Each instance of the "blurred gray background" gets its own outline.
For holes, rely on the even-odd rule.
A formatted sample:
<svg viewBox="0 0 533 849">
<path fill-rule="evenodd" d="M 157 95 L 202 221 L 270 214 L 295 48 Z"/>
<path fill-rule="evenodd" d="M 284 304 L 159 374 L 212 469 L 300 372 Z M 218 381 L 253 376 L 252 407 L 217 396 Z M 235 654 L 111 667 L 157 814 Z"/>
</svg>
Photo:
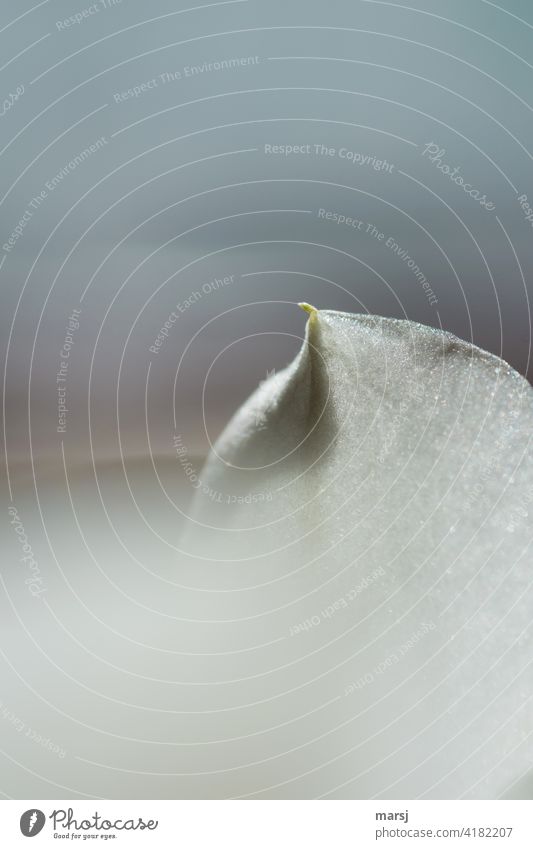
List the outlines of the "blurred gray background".
<svg viewBox="0 0 533 849">
<path fill-rule="evenodd" d="M 203 453 L 232 413 L 269 370 L 286 365 L 299 346 L 306 317 L 292 304 L 305 299 L 318 307 L 403 317 L 444 328 L 499 355 L 529 377 L 533 229 L 526 204 L 533 205 L 531 84 L 533 71 L 531 8 L 527 2 L 419 3 L 410 6 L 389 2 L 262 2 L 243 0 L 176 7 L 172 2 L 99 1 L 91 6 L 57 1 L 3 8 L 1 152 L 1 333 L 7 407 L 6 454 L 13 464 L 28 457 L 30 438 L 35 458 L 57 460 L 62 439 L 69 462 L 90 458 L 89 431 L 94 457 L 146 454 L 149 440 L 154 453 L 169 453 L 177 430 L 192 451 Z M 72 309 L 82 310 L 68 362 L 66 432 L 57 433 L 60 354 Z M 149 350 L 178 303 L 182 310 L 155 354 Z M 462 176 L 471 194 L 450 177 Z"/>
</svg>

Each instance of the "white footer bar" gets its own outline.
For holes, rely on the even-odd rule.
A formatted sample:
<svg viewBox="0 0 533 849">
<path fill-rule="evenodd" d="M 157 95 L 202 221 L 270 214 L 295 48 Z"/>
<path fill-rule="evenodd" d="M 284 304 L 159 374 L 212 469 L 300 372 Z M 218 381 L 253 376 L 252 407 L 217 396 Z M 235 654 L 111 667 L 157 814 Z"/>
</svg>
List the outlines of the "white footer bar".
<svg viewBox="0 0 533 849">
<path fill-rule="evenodd" d="M 187 849 L 305 849 L 362 849 L 366 847 L 408 847 L 413 849 L 484 846 L 493 849 L 533 849 L 533 803 L 526 801 L 286 801 L 183 801 L 129 800 L 89 801 L 9 800 L 0 802 L 0 845 L 6 847 L 80 845 L 128 847 L 183 847 Z M 28 838 L 36 838 L 36 844 L 28 844 Z"/>
</svg>

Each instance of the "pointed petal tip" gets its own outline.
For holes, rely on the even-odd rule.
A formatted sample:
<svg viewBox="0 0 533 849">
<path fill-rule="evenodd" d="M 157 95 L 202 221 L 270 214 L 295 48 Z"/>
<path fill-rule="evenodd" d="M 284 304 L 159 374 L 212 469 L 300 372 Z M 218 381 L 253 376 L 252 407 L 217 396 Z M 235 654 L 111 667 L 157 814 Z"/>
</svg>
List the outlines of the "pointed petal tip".
<svg viewBox="0 0 533 849">
<path fill-rule="evenodd" d="M 297 305 L 311 316 L 314 316 L 318 311 L 315 307 L 305 302 L 299 302 Z"/>
</svg>

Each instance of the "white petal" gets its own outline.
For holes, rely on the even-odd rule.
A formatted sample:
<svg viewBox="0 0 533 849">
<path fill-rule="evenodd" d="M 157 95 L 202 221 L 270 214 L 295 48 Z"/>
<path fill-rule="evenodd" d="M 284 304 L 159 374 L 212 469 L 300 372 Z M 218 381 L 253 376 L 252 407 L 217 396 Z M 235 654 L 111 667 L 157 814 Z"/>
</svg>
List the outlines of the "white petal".
<svg viewBox="0 0 533 849">
<path fill-rule="evenodd" d="M 288 637 L 269 651 L 272 674 L 261 680 L 261 692 L 287 716 L 317 710 L 298 730 L 307 745 L 268 771 L 280 786 L 273 794 L 413 797 L 497 796 L 518 779 L 531 761 L 533 731 L 531 646 L 526 634 L 531 617 L 533 472 L 529 445 L 533 415 L 533 393 L 528 383 L 502 360 L 448 334 L 412 322 L 311 309 L 304 345 L 294 363 L 262 384 L 228 424 L 206 466 L 196 504 L 196 528 L 186 541 L 194 554 L 217 560 L 219 586 L 226 592 L 219 609 L 222 615 L 245 621 L 251 639 Z M 271 702 L 262 706 L 266 723 Z M 318 707 L 338 696 L 327 709 Z"/>
</svg>

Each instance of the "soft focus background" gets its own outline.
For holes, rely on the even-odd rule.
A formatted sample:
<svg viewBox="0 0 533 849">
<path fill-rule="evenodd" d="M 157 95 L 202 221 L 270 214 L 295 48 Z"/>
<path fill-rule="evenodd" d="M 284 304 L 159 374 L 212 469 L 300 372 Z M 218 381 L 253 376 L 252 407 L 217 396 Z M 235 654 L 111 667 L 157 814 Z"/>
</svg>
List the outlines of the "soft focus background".
<svg viewBox="0 0 533 849">
<path fill-rule="evenodd" d="M 90 655 L 92 629 L 101 627 L 116 666 L 128 666 L 137 646 L 155 643 L 160 678 L 174 677 L 165 665 L 175 636 L 160 632 L 159 600 L 171 621 L 175 591 L 159 579 L 171 571 L 181 514 L 192 492 L 188 480 L 234 410 L 261 380 L 290 361 L 301 344 L 306 317 L 294 304 L 303 300 L 323 308 L 407 318 L 450 331 L 500 356 L 531 380 L 531 298 L 533 294 L 533 52 L 533 10 L 527 0 L 389 3 L 382 0 L 228 0 L 208 3 L 126 0 L 20 2 L 0 9 L 0 214 L 0 325 L 4 410 L 5 583 L 2 721 L 5 795 L 77 795 L 113 795 L 117 773 L 95 770 L 74 784 L 61 782 L 64 760 L 25 732 L 30 727 L 74 758 L 104 760 L 106 733 L 121 734 L 126 685 L 102 678 L 108 697 L 94 696 L 103 667 Z M 56 586 L 73 592 L 67 639 L 50 611 L 27 591 L 47 584 L 52 612 Z M 33 583 L 6 509 L 15 505 L 42 582 Z M 131 796 L 184 792 L 147 778 L 127 787 Z M 128 751 L 121 767 L 139 767 Z M 83 698 L 96 700 L 84 713 L 79 706 Z M 156 713 L 168 695 L 154 695 Z M 124 604 L 119 625 L 112 611 Z M 439 793 L 468 791 L 451 785 Z M 84 743 L 76 718 L 83 715 Z"/>
<path fill-rule="evenodd" d="M 179 429 L 192 451 L 206 449 L 200 408 L 204 381 L 207 424 L 212 437 L 268 369 L 284 366 L 298 347 L 304 321 L 291 304 L 304 299 L 320 307 L 409 318 L 445 329 L 501 355 L 524 375 L 529 371 L 531 269 L 533 228 L 518 200 L 525 194 L 533 206 L 531 81 L 533 23 L 528 2 L 420 3 L 411 6 L 389 2 L 260 2 L 249 0 L 187 5 L 110 0 L 85 5 L 55 1 L 4 11 L 2 26 L 2 99 L 25 90 L 1 116 L 2 244 L 28 209 L 31 215 L 16 243 L 2 250 L 2 353 L 6 357 L 7 451 L 12 463 L 28 455 L 28 403 L 32 414 L 31 442 L 36 455 L 58 457 L 56 378 L 67 321 L 74 308 L 82 310 L 69 362 L 65 448 L 69 460 L 87 457 L 89 404 L 94 454 L 104 457 L 118 454 L 117 415 L 123 452 L 135 455 L 147 451 L 144 406 L 147 393 L 151 450 L 166 453 L 172 446 L 175 407 Z M 148 349 L 178 303 L 183 309 L 156 356 Z M 473 198 L 438 167 L 439 162 L 459 174 L 479 195 Z M 320 209 L 357 220 L 357 227 L 319 216 Z M 69 162 L 100 139 L 100 146 L 69 169 Z M 269 146 L 303 146 L 296 152 L 265 152 Z M 203 285 L 232 276 L 228 285 L 212 289 Z M 46 185 L 67 168 L 50 192 Z M 28 206 L 43 190 L 46 194 L 35 207 Z"/>
</svg>

